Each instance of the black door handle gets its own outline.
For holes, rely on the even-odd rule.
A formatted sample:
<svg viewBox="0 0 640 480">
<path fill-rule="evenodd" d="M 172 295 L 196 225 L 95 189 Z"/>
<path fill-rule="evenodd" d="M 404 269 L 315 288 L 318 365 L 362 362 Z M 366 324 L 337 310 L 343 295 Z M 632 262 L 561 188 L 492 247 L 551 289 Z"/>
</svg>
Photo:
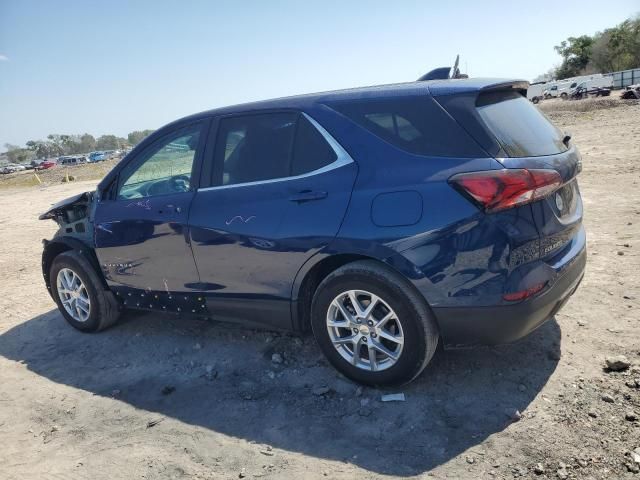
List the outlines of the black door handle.
<svg viewBox="0 0 640 480">
<path fill-rule="evenodd" d="M 310 201 L 325 199 L 328 195 L 326 191 L 317 191 L 305 190 L 297 193 L 290 197 L 289 200 L 298 203 L 302 203 Z"/>
</svg>

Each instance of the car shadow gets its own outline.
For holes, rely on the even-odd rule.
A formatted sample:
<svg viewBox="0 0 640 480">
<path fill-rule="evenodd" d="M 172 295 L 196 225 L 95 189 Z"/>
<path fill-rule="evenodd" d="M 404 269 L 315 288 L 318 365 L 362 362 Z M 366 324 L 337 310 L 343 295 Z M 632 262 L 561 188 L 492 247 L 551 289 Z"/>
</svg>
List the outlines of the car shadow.
<svg viewBox="0 0 640 480">
<path fill-rule="evenodd" d="M 327 364 L 311 337 L 299 337 L 194 319 L 148 314 L 127 315 L 117 326 L 100 334 L 83 334 L 68 326 L 56 309 L 27 321 L 0 335 L 0 356 L 23 363 L 31 371 L 53 381 L 104 396 L 112 396 L 135 407 L 238 438 L 312 456 L 349 462 L 375 473 L 404 476 L 421 474 L 472 448 L 509 425 L 511 410 L 523 412 L 544 386 L 557 366 L 560 347 L 560 328 L 554 319 L 516 344 L 500 347 L 438 352 L 428 369 L 412 384 L 388 391 L 360 387 L 340 376 Z M 383 393 L 405 393 L 405 402 L 380 402 Z"/>
</svg>

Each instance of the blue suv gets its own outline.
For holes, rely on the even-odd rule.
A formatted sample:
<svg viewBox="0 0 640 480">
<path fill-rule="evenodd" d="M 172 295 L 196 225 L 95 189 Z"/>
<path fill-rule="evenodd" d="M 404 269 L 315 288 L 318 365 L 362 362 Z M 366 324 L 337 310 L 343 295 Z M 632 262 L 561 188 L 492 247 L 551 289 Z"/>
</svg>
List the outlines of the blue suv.
<svg viewBox="0 0 640 480">
<path fill-rule="evenodd" d="M 581 169 L 580 155 L 569 139 L 526 99 L 527 82 L 489 79 L 456 79 L 425 81 L 298 96 L 206 111 L 171 123 L 145 139 L 100 182 L 97 189 L 58 203 L 39 218 L 55 220 L 61 228 L 52 240 L 44 242 L 42 265 L 46 285 L 65 319 L 76 329 L 93 333 L 112 325 L 125 308 L 190 314 L 301 332 L 312 331 L 327 359 L 348 378 L 370 385 L 398 385 L 415 379 L 429 362 L 439 345 L 453 347 L 510 342 L 523 337 L 549 319 L 564 305 L 583 277 L 586 259 L 581 200 L 576 178 Z"/>
</svg>

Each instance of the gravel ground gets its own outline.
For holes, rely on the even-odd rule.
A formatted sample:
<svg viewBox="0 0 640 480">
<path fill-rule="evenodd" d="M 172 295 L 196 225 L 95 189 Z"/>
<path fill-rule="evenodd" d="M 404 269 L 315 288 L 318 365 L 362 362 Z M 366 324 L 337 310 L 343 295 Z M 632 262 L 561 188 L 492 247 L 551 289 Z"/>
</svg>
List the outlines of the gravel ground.
<svg viewBox="0 0 640 480">
<path fill-rule="evenodd" d="M 589 255 L 587 273 L 579 290 L 557 317 L 517 344 L 502 347 L 440 352 L 419 380 L 399 390 L 385 391 L 360 387 L 340 377 L 323 359 L 313 339 L 191 319 L 149 314 L 128 314 L 116 327 L 97 335 L 82 334 L 68 327 L 46 293 L 40 273 L 41 238 L 52 236 L 56 225 L 35 219 L 50 203 L 92 187 L 96 181 L 21 188 L 8 186 L 0 191 L 0 366 L 0 479 L 80 478 L 103 479 L 362 478 L 503 478 L 640 479 L 640 285 L 639 239 L 640 227 L 640 106 L 613 102 L 609 107 L 580 112 L 553 108 L 553 102 L 543 102 L 543 108 L 557 124 L 570 131 L 583 154 L 584 169 L 579 179 L 584 199 Z M 382 394 L 405 393 L 405 402 L 381 402 Z M 620 371 L 608 370 L 605 359 L 619 354 L 627 358 L 610 364 Z"/>
</svg>

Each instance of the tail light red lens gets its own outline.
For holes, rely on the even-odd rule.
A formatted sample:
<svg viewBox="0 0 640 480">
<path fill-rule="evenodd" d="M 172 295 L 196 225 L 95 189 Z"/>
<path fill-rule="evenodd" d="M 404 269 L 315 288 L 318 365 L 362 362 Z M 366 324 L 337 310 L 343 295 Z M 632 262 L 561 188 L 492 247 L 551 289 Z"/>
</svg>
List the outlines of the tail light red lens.
<svg viewBox="0 0 640 480">
<path fill-rule="evenodd" d="M 448 180 L 451 184 L 469 197 L 488 213 L 507 209 L 533 202 L 548 196 L 554 192 L 563 184 L 562 179 L 557 171 L 549 169 L 502 169 L 498 170 L 465 173 L 455 175 Z"/>
</svg>

